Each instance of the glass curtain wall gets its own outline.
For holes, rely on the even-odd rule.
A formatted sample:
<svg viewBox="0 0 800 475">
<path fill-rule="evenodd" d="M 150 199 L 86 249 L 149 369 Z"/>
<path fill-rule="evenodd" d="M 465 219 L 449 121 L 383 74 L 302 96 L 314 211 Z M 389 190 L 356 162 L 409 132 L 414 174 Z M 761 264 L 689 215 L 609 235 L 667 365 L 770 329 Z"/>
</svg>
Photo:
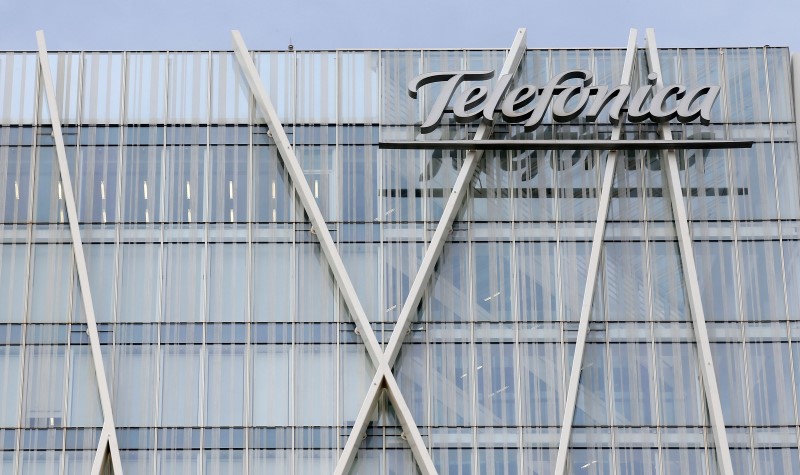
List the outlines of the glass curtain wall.
<svg viewBox="0 0 800 475">
<path fill-rule="evenodd" d="M 99 333 L 125 473 L 331 473 L 375 372 L 269 131 L 257 113 L 231 52 L 50 53 L 50 57 Z M 394 373 L 440 474 L 553 473 L 606 151 L 488 151 L 481 161 L 395 364 Z M 754 148 L 734 151 L 687 150 L 678 156 L 703 300 L 734 463 L 746 473 L 799 473 L 797 395 L 800 390 L 800 181 L 787 49 L 765 48 L 660 50 L 666 83 L 722 85 L 710 126 L 671 123 L 676 138 L 753 139 Z M 463 152 L 379 150 L 378 141 L 420 139 L 419 126 L 442 87 L 427 85 L 415 101 L 405 89 L 413 76 L 430 71 L 501 68 L 504 50 L 253 52 L 257 69 L 301 164 L 380 344 L 388 342 L 463 160 Z M 630 152 L 619 157 L 570 446 L 571 473 L 716 473 L 714 438 L 709 424 L 676 236 L 658 152 Z M 0 473 L 87 473 L 103 423 L 51 128 L 34 53 L 0 54 L 0 384 Z M 624 49 L 528 50 L 513 83 L 544 85 L 555 73 L 576 68 L 592 70 L 597 84 L 619 85 Z M 418 470 L 393 408 L 383 395 L 351 473 L 398 475 Z M 579 118 L 567 125 L 546 121 L 534 132 L 498 124 L 494 138 L 535 139 L 607 138 L 611 130 L 607 117 L 594 124 Z M 432 139 L 470 139 L 477 126 L 458 124 L 447 114 Z M 654 125 L 625 125 L 624 138 L 657 138 Z M 635 85 L 643 84 L 647 64 L 642 51 L 636 61 Z"/>
</svg>

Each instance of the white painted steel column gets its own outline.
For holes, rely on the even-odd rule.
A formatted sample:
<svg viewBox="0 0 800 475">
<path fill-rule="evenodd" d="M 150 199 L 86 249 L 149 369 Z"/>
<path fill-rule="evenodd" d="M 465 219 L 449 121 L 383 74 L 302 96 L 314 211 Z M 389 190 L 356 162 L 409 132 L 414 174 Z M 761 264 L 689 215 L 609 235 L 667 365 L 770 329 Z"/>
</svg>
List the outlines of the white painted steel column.
<svg viewBox="0 0 800 475">
<path fill-rule="evenodd" d="M 86 318 L 87 327 L 104 421 L 103 427 L 91 473 L 96 475 L 100 473 L 107 446 L 110 451 L 113 470 L 116 475 L 123 475 L 110 397 L 98 335 L 95 315 L 80 231 L 76 205 L 66 155 L 58 109 L 58 104 L 53 83 L 43 30 L 36 31 L 38 47 L 38 58 L 51 121 L 56 153 L 67 214 L 82 301 Z"/>
<path fill-rule="evenodd" d="M 380 365 L 382 350 L 370 326 L 345 267 L 329 231 L 324 218 L 305 177 L 304 173 L 274 108 L 266 93 L 254 64 L 239 32 L 234 30 L 232 34 L 235 55 L 258 107 L 265 119 L 288 173 L 292 180 L 302 205 L 318 238 L 321 247 L 349 310 L 352 312 L 355 323 L 363 339 L 369 354 L 376 367 Z"/>
<path fill-rule="evenodd" d="M 416 310 L 443 249 L 448 234 L 467 193 L 469 184 L 473 178 L 478 162 L 483 156 L 483 150 L 470 150 L 467 154 L 454 184 L 442 215 L 413 282 L 384 354 L 382 364 L 379 368 L 375 378 L 379 378 L 382 371 L 386 379 L 388 388 L 395 388 L 388 392 L 400 420 L 410 417 L 410 410 L 399 410 L 399 406 L 405 406 L 405 400 L 395 400 L 395 395 L 400 394 L 400 388 L 392 376 L 391 369 L 396 359 L 411 322 L 411 317 Z M 366 396 L 335 471 L 335 475 L 344 475 L 349 469 L 354 459 L 356 450 L 367 428 L 372 413 L 377 403 L 379 392 L 370 390 Z M 526 50 L 526 29 L 520 28 L 517 32 L 511 48 L 502 68 L 498 82 L 505 76 L 513 76 L 520 64 Z M 481 122 L 473 140 L 477 141 L 488 139 L 492 132 L 492 124 Z M 409 439 L 412 448 L 424 446 L 422 441 L 414 442 Z M 429 473 L 437 473 L 432 465 Z"/>
<path fill-rule="evenodd" d="M 274 108 L 266 93 L 254 64 L 239 32 L 234 30 L 232 34 L 235 55 L 250 89 L 275 141 L 286 168 L 294 184 L 301 202 L 319 239 L 320 245 L 375 367 L 378 371 L 367 392 L 377 401 L 381 389 L 386 388 L 410 445 L 422 475 L 431 475 L 436 473 L 432 460 L 413 417 L 391 372 L 384 362 L 384 355 L 357 295 L 320 210 L 306 179 L 303 171 Z M 355 458 L 361 437 L 354 441 L 352 432 L 336 472 L 348 470 Z M 357 419 L 366 430 L 372 412 L 362 409 Z"/>
<path fill-rule="evenodd" d="M 392 367 L 398 355 L 399 350 L 411 324 L 411 317 L 416 311 L 438 260 L 442 253 L 447 236 L 465 198 L 479 161 L 483 155 L 483 150 L 472 150 L 467 153 L 443 212 L 411 287 L 407 298 L 402 308 L 395 328 L 388 343 L 386 353 L 388 366 Z M 498 79 L 499 84 L 504 76 L 513 76 L 519 67 L 526 50 L 526 29 L 520 28 L 517 32 Z M 492 124 L 482 121 L 472 140 L 477 141 L 489 139 L 492 133 Z"/>
<path fill-rule="evenodd" d="M 566 466 L 573 421 L 576 408 L 580 377 L 588 331 L 590 312 L 596 286 L 601 251 L 605 233 L 612 186 L 616 168 L 617 150 L 610 150 L 604 171 L 598 207 L 598 216 L 594 232 L 587 272 L 587 276 L 580 316 L 575 349 L 567 391 L 564 414 L 557 456 L 555 474 L 561 474 L 566 473 Z M 631 77 L 636 50 L 637 29 L 630 29 L 621 81 L 621 85 L 629 85 Z M 612 129 L 611 141 L 620 140 L 623 121 Z"/>
<path fill-rule="evenodd" d="M 664 170 L 667 181 L 681 257 L 682 267 L 698 352 L 699 362 L 710 420 L 715 440 L 718 466 L 722 474 L 733 474 L 729 445 L 723 416 L 721 402 L 704 314 L 692 242 L 682 190 L 676 153 L 669 150 L 666 154 L 666 166 Z M 651 72 L 657 74 L 655 90 L 663 88 L 663 83 L 654 30 L 649 27 L 646 31 L 646 50 L 648 65 Z M 669 123 L 664 123 L 659 126 L 659 133 L 664 140 L 672 140 L 672 134 Z"/>
</svg>

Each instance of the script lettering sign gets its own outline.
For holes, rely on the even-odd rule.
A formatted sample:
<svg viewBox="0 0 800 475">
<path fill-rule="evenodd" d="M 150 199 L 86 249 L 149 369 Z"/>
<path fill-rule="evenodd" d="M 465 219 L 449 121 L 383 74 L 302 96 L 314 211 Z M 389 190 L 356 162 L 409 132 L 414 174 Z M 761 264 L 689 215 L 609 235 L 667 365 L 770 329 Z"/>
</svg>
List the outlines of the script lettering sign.
<svg viewBox="0 0 800 475">
<path fill-rule="evenodd" d="M 683 85 L 667 85 L 653 95 L 653 87 L 657 78 L 654 72 L 648 76 L 648 84 L 633 92 L 628 85 L 620 85 L 610 89 L 603 85 L 593 85 L 593 72 L 577 69 L 556 74 L 545 86 L 523 85 L 509 91 L 512 75 L 503 75 L 493 91 L 485 85 L 471 85 L 453 99 L 454 94 L 462 83 L 484 81 L 494 77 L 495 72 L 491 70 L 451 71 L 426 73 L 413 78 L 408 85 L 408 94 L 414 99 L 423 86 L 435 83 L 444 83 L 421 127 L 422 134 L 430 133 L 438 127 L 445 112 L 451 109 L 458 123 L 468 123 L 481 118 L 491 122 L 498 111 L 507 123 L 524 123 L 525 131 L 532 131 L 541 125 L 546 112 L 550 109 L 554 121 L 561 123 L 572 121 L 586 111 L 586 121 L 595 122 L 605 108 L 610 107 L 608 114 L 613 126 L 618 124 L 623 111 L 627 111 L 627 120 L 634 123 L 650 120 L 657 123 L 667 122 L 676 118 L 684 124 L 698 119 L 707 126 L 711 119 L 711 110 L 720 92 L 720 86 L 706 85 L 688 89 Z"/>
</svg>

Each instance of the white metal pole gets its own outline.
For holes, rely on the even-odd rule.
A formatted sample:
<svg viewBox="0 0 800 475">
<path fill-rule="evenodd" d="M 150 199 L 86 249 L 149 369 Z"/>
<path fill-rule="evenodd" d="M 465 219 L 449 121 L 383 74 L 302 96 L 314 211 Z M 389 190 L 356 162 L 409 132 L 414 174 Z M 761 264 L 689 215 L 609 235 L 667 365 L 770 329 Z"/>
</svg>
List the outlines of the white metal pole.
<svg viewBox="0 0 800 475">
<path fill-rule="evenodd" d="M 267 95 L 251 57 L 238 31 L 232 31 L 235 55 L 250 89 L 275 141 L 286 168 L 294 184 L 301 202 L 319 239 L 320 245 L 370 356 L 376 368 L 377 372 L 368 392 L 376 401 L 381 389 L 386 388 L 389 393 L 402 426 L 408 437 L 412 452 L 423 475 L 431 475 L 437 473 L 420 432 L 391 372 L 383 362 L 384 355 L 356 293 L 340 255 L 331 236 L 321 212 L 281 123 Z M 360 436 L 352 441 L 352 432 L 338 465 L 346 470 L 352 465 L 360 442 Z M 371 414 L 362 409 L 357 420 L 365 433 Z"/>
<path fill-rule="evenodd" d="M 604 171 L 598 207 L 598 216 L 594 232 L 587 273 L 587 277 L 582 304 L 574 354 L 568 385 L 557 456 L 555 474 L 561 474 L 566 473 L 566 464 L 576 404 L 584 352 L 587 338 L 590 313 L 598 274 L 600 256 L 606 228 L 606 224 L 617 157 L 617 151 L 610 150 Z M 630 85 L 636 50 L 637 29 L 630 29 L 621 81 L 621 85 Z M 611 140 L 619 140 L 621 135 L 622 121 L 612 129 Z"/>
<path fill-rule="evenodd" d="M 82 301 L 87 322 L 87 331 L 89 338 L 104 420 L 103 430 L 92 468 L 92 475 L 99 474 L 107 446 L 110 448 L 113 469 L 115 474 L 122 475 L 122 469 L 113 416 L 112 408 L 98 335 L 96 321 L 86 263 L 83 249 L 76 204 L 69 170 L 59 116 L 58 105 L 49 64 L 49 60 L 43 30 L 36 31 L 38 47 L 38 58 L 51 121 L 57 159 L 68 220 Z"/>
<path fill-rule="evenodd" d="M 421 263 L 388 344 L 378 373 L 383 372 L 387 388 L 397 388 L 389 393 L 399 419 L 410 418 L 410 410 L 400 410 L 407 406 L 403 400 L 396 400 L 396 394 L 401 393 L 391 371 L 411 322 L 411 318 L 417 308 L 446 242 L 446 238 L 465 198 L 479 161 L 483 154 L 483 150 L 471 150 L 467 154 L 454 184 L 442 215 Z M 335 475 L 342 475 L 347 473 L 355 457 L 355 450 L 367 428 L 372 409 L 376 406 L 379 393 L 374 391 L 368 391 L 346 445 L 337 465 Z M 526 29 L 520 27 L 516 34 L 511 48 L 502 68 L 500 77 L 512 75 L 517 71 L 526 50 Z M 477 141 L 488 139 L 492 132 L 492 124 L 481 122 L 473 140 Z M 413 435 L 408 439 L 413 451 L 424 444 Z M 436 473 L 432 464 L 429 473 Z"/>
<path fill-rule="evenodd" d="M 318 238 L 321 247 L 349 310 L 352 312 L 354 320 L 373 362 L 376 367 L 380 365 L 382 350 L 370 326 L 345 267 L 329 231 L 324 218 L 305 177 L 304 173 L 274 108 L 265 91 L 257 70 L 239 32 L 234 30 L 232 34 L 235 54 L 251 92 L 261 113 L 266 121 L 288 173 L 291 178 L 304 209 Z"/>
<path fill-rule="evenodd" d="M 410 289 L 408 296 L 401 310 L 398 321 L 387 346 L 387 363 L 390 367 L 394 364 L 403 340 L 411 323 L 411 317 L 415 313 L 423 294 L 426 289 L 436 263 L 441 255 L 448 234 L 467 193 L 469 184 L 473 178 L 478 162 L 483 156 L 483 150 L 473 150 L 468 152 L 457 177 L 439 222 Z M 498 82 L 502 81 L 503 76 L 514 75 L 520 64 L 526 50 L 526 29 L 520 28 L 517 32 L 508 55 L 504 63 Z M 482 121 L 473 139 L 477 141 L 489 139 L 492 133 L 492 125 Z"/>
<path fill-rule="evenodd" d="M 680 179 L 676 153 L 669 150 L 666 154 L 666 166 L 664 170 L 667 181 L 681 257 L 682 267 L 698 352 L 699 362 L 712 429 L 715 439 L 716 452 L 719 469 L 724 475 L 733 474 L 732 464 L 720 397 L 704 314 L 692 241 Z M 654 30 L 650 27 L 646 31 L 646 53 L 650 71 L 657 75 L 656 89 L 663 88 L 663 83 Z M 659 126 L 659 133 L 664 140 L 672 140 L 672 134 L 669 123 L 664 123 Z"/>
</svg>

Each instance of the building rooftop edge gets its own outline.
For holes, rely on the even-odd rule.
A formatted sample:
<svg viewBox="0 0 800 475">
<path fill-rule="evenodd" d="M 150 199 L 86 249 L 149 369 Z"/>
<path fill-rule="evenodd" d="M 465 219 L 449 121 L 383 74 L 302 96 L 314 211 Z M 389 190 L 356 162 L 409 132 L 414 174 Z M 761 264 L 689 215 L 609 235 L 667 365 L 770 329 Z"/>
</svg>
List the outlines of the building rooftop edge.
<svg viewBox="0 0 800 475">
<path fill-rule="evenodd" d="M 354 48 L 332 49 L 313 49 L 305 50 L 296 48 L 292 50 L 284 49 L 250 49 L 254 53 L 322 53 L 355 52 L 409 51 L 504 51 L 508 48 L 496 48 L 489 47 L 485 48 L 372 48 L 364 49 Z M 229 53 L 233 54 L 233 50 L 187 50 L 183 49 L 171 50 L 167 49 L 157 50 L 132 49 L 126 50 L 102 50 L 96 49 L 76 50 L 72 49 L 62 50 L 48 50 L 48 53 L 178 53 Z M 693 47 L 660 47 L 659 50 L 736 50 L 757 48 L 780 49 L 790 50 L 788 46 L 759 45 L 744 46 Z M 527 48 L 527 51 L 583 51 L 587 50 L 598 51 L 624 51 L 625 47 L 555 47 L 551 48 Z M 35 50 L 0 50 L 0 54 L 16 53 L 33 54 L 39 53 Z M 641 45 L 638 49 L 645 49 Z"/>
</svg>

